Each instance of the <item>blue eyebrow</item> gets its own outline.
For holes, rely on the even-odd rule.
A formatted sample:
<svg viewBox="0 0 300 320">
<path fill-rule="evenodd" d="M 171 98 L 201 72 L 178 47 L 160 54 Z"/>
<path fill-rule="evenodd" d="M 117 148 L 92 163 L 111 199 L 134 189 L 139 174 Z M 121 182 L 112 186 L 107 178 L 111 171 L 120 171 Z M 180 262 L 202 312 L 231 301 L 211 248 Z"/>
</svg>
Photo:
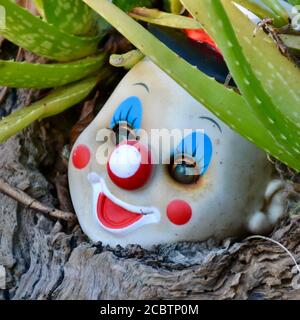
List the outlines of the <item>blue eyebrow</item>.
<svg viewBox="0 0 300 320">
<path fill-rule="evenodd" d="M 126 121 L 131 125 L 133 129 L 139 129 L 141 128 L 142 116 L 142 104 L 139 98 L 135 96 L 131 96 L 122 102 L 118 107 L 115 112 L 113 116 L 110 124 L 110 128 L 113 129 L 116 124 L 121 121 Z"/>
<path fill-rule="evenodd" d="M 201 169 L 201 176 L 208 170 L 212 157 L 213 148 L 211 140 L 207 134 L 198 131 L 194 131 L 184 138 L 179 144 L 175 151 L 175 153 L 187 154 L 193 157 L 196 161 Z"/>
</svg>

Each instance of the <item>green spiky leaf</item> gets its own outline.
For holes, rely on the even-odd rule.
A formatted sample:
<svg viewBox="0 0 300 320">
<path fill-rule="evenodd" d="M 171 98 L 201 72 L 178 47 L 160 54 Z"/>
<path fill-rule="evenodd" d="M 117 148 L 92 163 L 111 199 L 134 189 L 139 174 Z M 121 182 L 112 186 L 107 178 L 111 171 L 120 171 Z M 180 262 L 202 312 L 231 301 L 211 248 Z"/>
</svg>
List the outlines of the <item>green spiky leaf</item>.
<svg viewBox="0 0 300 320">
<path fill-rule="evenodd" d="M 278 111 L 281 120 L 285 118 L 288 120 L 289 124 L 288 130 L 292 130 L 293 125 L 300 129 L 300 93 L 299 89 L 300 77 L 300 71 L 298 67 L 281 53 L 273 40 L 260 30 L 253 37 L 253 30 L 254 26 L 235 6 L 231 5 L 227 2 L 224 2 L 224 6 L 234 29 L 234 31 L 246 57 L 257 79 L 260 83 L 266 93 L 271 99 L 275 108 L 274 112 Z"/>
<path fill-rule="evenodd" d="M 226 88 L 196 69 L 170 50 L 140 25 L 133 20 L 112 4 L 104 0 L 83 0 L 90 6 L 116 28 L 139 49 L 190 93 L 196 99 L 203 104 L 217 116 L 242 135 L 262 148 L 263 148 L 282 161 L 289 164 L 296 169 L 300 170 L 300 164 L 297 158 L 290 154 L 288 148 L 284 145 L 276 146 L 277 142 L 272 133 L 268 131 L 262 123 L 255 115 L 242 97 L 233 91 Z"/>
<path fill-rule="evenodd" d="M 300 82 L 300 76 L 299 69 L 286 58 L 281 55 L 274 44 L 262 31 L 258 32 L 257 36 L 253 38 L 253 31 L 255 27 L 248 19 L 232 2 L 203 0 L 197 3 L 191 0 L 181 0 L 186 8 L 200 21 L 204 21 L 205 28 L 216 41 L 223 54 L 231 72 L 248 105 L 266 127 L 266 129 L 276 138 L 276 144 L 282 147 L 286 146 L 287 152 L 297 158 L 300 154 L 300 142 L 298 138 L 300 135 L 299 125 L 289 116 L 295 112 L 299 112 L 300 95 L 296 85 Z M 201 11 L 206 8 L 205 14 Z"/>
<path fill-rule="evenodd" d="M 281 27 L 288 24 L 289 22 L 289 18 L 288 14 L 284 8 L 283 8 L 278 0 L 235 0 L 235 2 L 241 5 L 245 8 L 249 10 L 262 19 L 266 18 L 270 18 L 273 19 L 273 25 L 276 27 Z"/>
<path fill-rule="evenodd" d="M 17 45 L 41 56 L 60 61 L 69 61 L 83 58 L 96 52 L 99 39 L 97 36 L 93 37 L 81 37 L 70 35 L 61 31 L 41 20 L 40 18 L 33 15 L 28 11 L 9 0 L 0 0 L 0 6 L 5 7 L 6 17 L 6 27 L 0 30 L 0 34 Z"/>
<path fill-rule="evenodd" d="M 235 1 L 238 5 L 239 4 L 250 11 L 256 15 L 261 19 L 267 18 L 272 18 L 274 21 L 274 26 L 279 27 L 285 24 L 286 21 L 282 22 L 282 20 L 278 18 L 276 14 L 272 9 L 265 5 L 260 1 L 256 0 L 237 0 Z"/>
<path fill-rule="evenodd" d="M 66 1 L 56 0 L 39 0 L 40 4 L 42 7 L 44 17 L 48 23 L 62 30 L 67 33 L 77 35 L 86 35 L 90 33 L 94 28 L 96 23 L 94 14 L 92 10 L 80 0 L 70 0 Z"/>
<path fill-rule="evenodd" d="M 132 10 L 133 8 L 138 7 L 148 7 L 148 8 L 152 7 L 155 2 L 155 0 L 130 0 L 132 1 L 124 0 L 112 0 L 113 3 L 121 9 L 126 12 L 128 12 Z"/>
<path fill-rule="evenodd" d="M 103 69 L 99 75 L 87 78 L 79 82 L 62 87 L 55 90 L 46 97 L 28 107 L 23 108 L 2 119 L 0 122 L 0 142 L 3 142 L 28 126 L 36 120 L 42 119 L 53 116 L 75 105 L 87 97 L 92 90 L 96 86 L 100 79 L 106 78 L 108 74 L 106 69 Z"/>
<path fill-rule="evenodd" d="M 300 0 L 287 0 L 290 4 L 295 5 L 300 5 Z"/>
<path fill-rule="evenodd" d="M 0 86 L 20 88 L 49 88 L 61 86 L 81 79 L 97 71 L 103 66 L 106 55 L 102 54 L 95 57 L 90 57 L 70 63 L 52 64 L 33 64 L 25 62 L 4 61 L 0 59 Z"/>
<path fill-rule="evenodd" d="M 288 13 L 282 5 L 279 0 L 260 0 L 264 5 L 273 11 L 275 15 L 275 20 L 274 18 L 275 23 L 277 21 L 279 26 L 283 26 L 288 24 L 289 22 L 289 17 Z"/>
</svg>

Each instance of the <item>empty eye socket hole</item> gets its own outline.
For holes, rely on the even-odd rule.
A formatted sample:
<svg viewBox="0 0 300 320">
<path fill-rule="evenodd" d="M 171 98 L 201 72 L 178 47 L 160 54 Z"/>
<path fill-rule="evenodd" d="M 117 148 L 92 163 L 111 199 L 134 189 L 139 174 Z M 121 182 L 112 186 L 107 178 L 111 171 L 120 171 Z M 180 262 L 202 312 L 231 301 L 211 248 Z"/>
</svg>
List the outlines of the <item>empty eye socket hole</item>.
<svg viewBox="0 0 300 320">
<path fill-rule="evenodd" d="M 189 185 L 197 183 L 200 178 L 201 174 L 201 172 L 199 166 L 193 157 L 192 157 L 188 155 L 183 154 L 175 156 L 171 159 L 171 163 L 169 167 L 169 172 L 172 178 L 177 182 L 182 184 Z"/>
</svg>

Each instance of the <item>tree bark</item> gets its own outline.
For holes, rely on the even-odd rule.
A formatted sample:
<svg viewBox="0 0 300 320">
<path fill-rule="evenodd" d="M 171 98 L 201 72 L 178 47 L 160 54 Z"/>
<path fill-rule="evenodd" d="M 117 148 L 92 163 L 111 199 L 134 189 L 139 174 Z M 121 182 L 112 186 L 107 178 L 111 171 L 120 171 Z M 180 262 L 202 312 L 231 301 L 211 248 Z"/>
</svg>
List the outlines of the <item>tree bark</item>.
<svg viewBox="0 0 300 320">
<path fill-rule="evenodd" d="M 0 193 L 0 265 L 5 266 L 7 289 L 0 291 L 0 299 L 184 299 L 300 299 L 300 277 L 292 260 L 278 245 L 265 240 L 229 239 L 219 244 L 212 240 L 202 243 L 181 243 L 154 247 L 153 250 L 145 250 L 136 245 L 113 248 L 91 243 L 83 234 L 79 226 L 56 220 L 32 210 Z M 46 121 L 34 125 L 0 146 L 0 177 L 12 186 L 16 187 L 48 206 L 53 207 L 59 205 L 53 184 L 46 177 L 45 162 L 54 163 L 57 155 L 51 146 L 49 136 L 59 136 Z M 282 221 L 271 237 L 285 246 L 293 253 L 297 261 L 300 262 L 300 216 L 296 214 L 299 197 L 297 179 L 288 185 L 289 190 L 289 217 Z M 24 103 L 23 93 L 18 90 L 18 105 Z M 6 103 L 6 108 L 10 108 L 14 103 L 10 94 Z"/>
</svg>

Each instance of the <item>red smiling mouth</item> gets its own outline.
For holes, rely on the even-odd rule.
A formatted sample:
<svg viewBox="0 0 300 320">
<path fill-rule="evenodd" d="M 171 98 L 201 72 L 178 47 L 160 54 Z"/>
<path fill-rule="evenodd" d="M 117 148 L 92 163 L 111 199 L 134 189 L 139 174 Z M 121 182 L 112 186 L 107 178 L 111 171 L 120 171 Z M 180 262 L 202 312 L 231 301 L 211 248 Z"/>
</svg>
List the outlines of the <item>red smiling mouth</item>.
<svg viewBox="0 0 300 320">
<path fill-rule="evenodd" d="M 100 226 L 110 233 L 121 235 L 125 235 L 149 224 L 158 224 L 161 219 L 161 215 L 159 211 L 156 207 L 152 207 L 138 206 L 127 203 L 117 198 L 109 191 L 103 178 L 93 172 L 88 174 L 88 179 L 92 186 L 93 190 L 93 211 Z"/>
<path fill-rule="evenodd" d="M 127 227 L 133 224 L 141 219 L 143 215 L 138 213 L 127 210 L 118 205 L 111 200 L 103 193 L 101 193 L 98 198 L 97 205 L 97 215 L 100 222 L 106 227 L 112 229 L 122 229 Z"/>
</svg>

